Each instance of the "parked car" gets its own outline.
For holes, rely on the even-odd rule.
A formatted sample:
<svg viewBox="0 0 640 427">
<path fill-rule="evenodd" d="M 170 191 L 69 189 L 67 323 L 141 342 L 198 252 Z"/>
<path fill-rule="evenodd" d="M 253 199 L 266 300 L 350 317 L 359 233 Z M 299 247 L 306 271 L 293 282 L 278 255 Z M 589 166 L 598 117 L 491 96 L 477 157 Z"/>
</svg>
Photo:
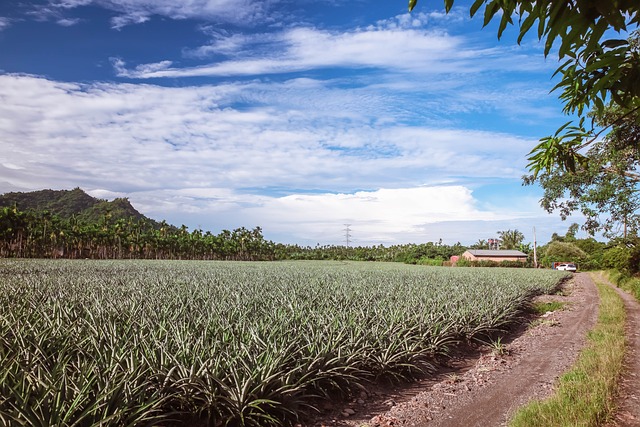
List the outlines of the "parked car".
<svg viewBox="0 0 640 427">
<path fill-rule="evenodd" d="M 565 271 L 577 272 L 577 268 L 575 264 L 571 263 L 564 263 L 556 266 L 557 271 L 558 270 Z"/>
</svg>

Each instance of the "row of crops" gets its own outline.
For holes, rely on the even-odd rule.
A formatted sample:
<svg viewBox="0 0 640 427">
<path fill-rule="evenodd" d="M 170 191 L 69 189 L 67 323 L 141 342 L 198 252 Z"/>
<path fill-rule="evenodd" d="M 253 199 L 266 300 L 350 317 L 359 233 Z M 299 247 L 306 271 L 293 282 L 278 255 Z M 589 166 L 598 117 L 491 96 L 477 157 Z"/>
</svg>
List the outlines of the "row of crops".
<svg viewBox="0 0 640 427">
<path fill-rule="evenodd" d="M 410 378 L 458 343 L 504 327 L 516 317 L 531 295 L 552 291 L 566 275 L 555 271 L 512 269 L 478 269 L 422 267 L 380 263 L 304 262 L 272 263 L 112 261 L 0 260 L 0 424 L 11 426 L 251 426 L 287 425 L 312 412 L 319 399 L 347 396 L 365 383 L 383 378 Z"/>
</svg>

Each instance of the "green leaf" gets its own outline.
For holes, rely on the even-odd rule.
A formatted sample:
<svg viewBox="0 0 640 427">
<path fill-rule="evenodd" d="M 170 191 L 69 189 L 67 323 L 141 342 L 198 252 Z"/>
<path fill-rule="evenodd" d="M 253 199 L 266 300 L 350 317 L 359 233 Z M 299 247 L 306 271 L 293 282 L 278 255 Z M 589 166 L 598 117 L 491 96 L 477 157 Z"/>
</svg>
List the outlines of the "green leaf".
<svg viewBox="0 0 640 427">
<path fill-rule="evenodd" d="M 629 45 L 629 43 L 627 40 L 619 39 L 609 39 L 611 40 L 606 40 L 602 42 L 602 47 L 609 49 L 613 49 L 619 47 Z"/>
<path fill-rule="evenodd" d="M 506 28 L 507 24 L 513 24 L 510 13 L 504 12 L 501 19 L 498 31 L 498 39 L 500 39 L 503 33 Z"/>
<path fill-rule="evenodd" d="M 604 33 L 609 27 L 607 23 L 604 19 L 600 19 L 595 26 L 592 31 L 588 36 L 589 40 L 586 47 L 585 53 L 589 54 L 588 53 L 600 50 L 599 40 L 601 39 Z"/>
<path fill-rule="evenodd" d="M 546 22 L 546 18 L 545 16 L 538 13 L 536 15 L 536 19 L 538 19 L 538 39 L 541 40 L 546 32 L 547 31 Z"/>
<path fill-rule="evenodd" d="M 483 26 L 487 26 L 492 19 L 498 11 L 499 10 L 499 6 L 498 1 L 494 0 L 486 6 L 484 16 L 484 21 Z"/>
<path fill-rule="evenodd" d="M 579 46 L 583 44 L 582 40 L 582 36 L 588 31 L 588 22 L 585 20 L 578 20 L 579 22 L 571 24 L 571 31 L 566 35 L 562 39 L 562 43 L 559 52 L 559 57 L 570 56 L 575 57 L 578 49 L 573 46 Z"/>
<path fill-rule="evenodd" d="M 584 70 L 587 73 L 592 73 L 597 70 L 601 69 L 605 69 L 616 66 L 621 62 L 619 57 L 615 54 L 611 54 L 611 51 L 604 54 L 598 56 L 596 60 L 587 64 Z"/>
<path fill-rule="evenodd" d="M 417 0 L 409 0 L 408 7 L 410 13 L 413 10 L 417 3 Z"/>
<path fill-rule="evenodd" d="M 445 0 L 445 9 L 446 13 L 449 13 L 452 8 L 454 4 L 454 0 Z"/>
<path fill-rule="evenodd" d="M 537 18 L 535 14 L 529 13 L 520 27 L 520 31 L 517 39 L 517 43 L 520 44 L 523 38 L 529 30 L 534 23 Z"/>
<path fill-rule="evenodd" d="M 470 9 L 470 15 L 471 17 L 475 16 L 476 13 L 480 7 L 484 4 L 486 0 L 475 0 Z"/>
</svg>

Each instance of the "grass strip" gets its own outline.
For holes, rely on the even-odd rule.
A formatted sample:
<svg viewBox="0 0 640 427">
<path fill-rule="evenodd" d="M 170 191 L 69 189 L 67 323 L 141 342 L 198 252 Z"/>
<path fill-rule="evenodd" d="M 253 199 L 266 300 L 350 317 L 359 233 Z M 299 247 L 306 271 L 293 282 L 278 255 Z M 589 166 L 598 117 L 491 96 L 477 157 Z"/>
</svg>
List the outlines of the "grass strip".
<svg viewBox="0 0 640 427">
<path fill-rule="evenodd" d="M 623 302 L 614 289 L 598 280 L 593 274 L 600 296 L 599 318 L 595 326 L 587 335 L 587 343 L 573 368 L 560 377 L 556 393 L 546 400 L 531 402 L 519 410 L 508 425 L 512 427 L 535 427 L 598 426 L 605 422 L 615 410 L 614 397 L 617 390 L 617 383 L 622 371 L 625 346 L 624 326 L 626 315 Z"/>
<path fill-rule="evenodd" d="M 630 277 L 617 270 L 609 270 L 606 274 L 610 281 L 616 284 L 620 288 L 630 293 L 640 302 L 640 278 L 636 277 Z"/>
</svg>

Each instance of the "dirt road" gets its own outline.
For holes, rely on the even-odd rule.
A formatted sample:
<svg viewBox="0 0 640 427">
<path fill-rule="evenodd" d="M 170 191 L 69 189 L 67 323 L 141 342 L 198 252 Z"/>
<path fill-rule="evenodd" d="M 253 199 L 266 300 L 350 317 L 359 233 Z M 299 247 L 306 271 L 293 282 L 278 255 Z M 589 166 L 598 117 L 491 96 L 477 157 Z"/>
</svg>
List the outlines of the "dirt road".
<svg viewBox="0 0 640 427">
<path fill-rule="evenodd" d="M 458 404 L 452 405 L 431 425 L 445 427 L 497 426 L 505 424 L 512 413 L 533 398 L 538 398 L 549 394 L 556 379 L 574 363 L 580 350 L 584 346 L 587 331 L 593 327 L 597 318 L 598 295 L 594 283 L 585 272 L 575 275 L 575 295 L 569 298 L 571 306 L 565 315 L 558 318 L 557 323 L 541 328 L 542 336 L 539 342 L 528 347 L 520 359 L 510 370 L 498 375 L 489 385 L 465 398 Z"/>
<path fill-rule="evenodd" d="M 504 425 L 515 409 L 532 399 L 545 397 L 551 394 L 556 379 L 574 363 L 585 342 L 587 331 L 593 327 L 597 318 L 598 296 L 595 284 L 587 273 L 579 273 L 566 285 L 566 295 L 549 296 L 545 297 L 566 303 L 566 308 L 552 313 L 548 316 L 540 319 L 512 341 L 507 343 L 499 354 L 489 352 L 468 361 L 468 365 L 441 375 L 436 379 L 427 379 L 406 389 L 388 390 L 372 390 L 363 393 L 360 397 L 314 425 L 319 426 L 360 426 L 383 427 L 410 426 L 443 427 L 478 426 L 487 427 Z M 636 392 L 640 389 L 630 383 Z"/>
</svg>

